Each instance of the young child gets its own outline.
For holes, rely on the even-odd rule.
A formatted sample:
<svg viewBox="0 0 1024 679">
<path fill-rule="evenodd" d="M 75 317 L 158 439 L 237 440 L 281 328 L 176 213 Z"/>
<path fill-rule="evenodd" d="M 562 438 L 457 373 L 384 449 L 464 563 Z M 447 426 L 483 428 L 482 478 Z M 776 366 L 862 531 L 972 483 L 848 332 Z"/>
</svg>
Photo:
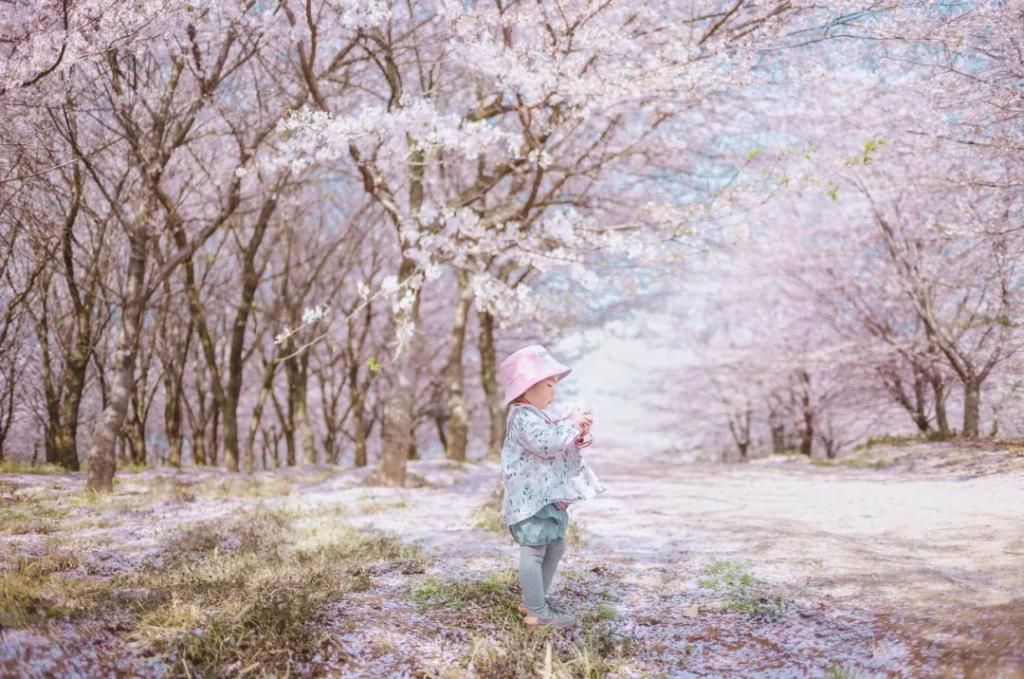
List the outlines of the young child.
<svg viewBox="0 0 1024 679">
<path fill-rule="evenodd" d="M 504 405 L 510 405 L 502 454 L 504 490 L 503 519 L 513 538 L 520 546 L 519 574 L 523 597 L 521 608 L 527 625 L 573 626 L 576 622 L 574 617 L 552 606 L 546 596 L 564 548 L 564 538 L 568 525 L 568 503 L 593 498 L 606 489 L 580 455 L 580 449 L 591 444 L 591 414 L 578 405 L 574 407 L 561 419 L 552 419 L 544 410 L 553 402 L 556 383 L 572 370 L 554 360 L 541 345 L 530 345 L 515 352 L 501 363 L 500 370 L 504 388 Z"/>
</svg>

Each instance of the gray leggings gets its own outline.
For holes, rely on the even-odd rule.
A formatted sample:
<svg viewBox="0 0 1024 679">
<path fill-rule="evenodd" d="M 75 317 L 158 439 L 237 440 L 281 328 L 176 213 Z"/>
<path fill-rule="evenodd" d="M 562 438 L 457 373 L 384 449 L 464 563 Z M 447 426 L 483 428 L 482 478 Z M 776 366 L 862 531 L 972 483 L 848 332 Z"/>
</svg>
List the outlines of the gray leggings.
<svg viewBox="0 0 1024 679">
<path fill-rule="evenodd" d="M 520 545 L 520 557 L 519 574 L 524 603 L 531 615 L 541 617 L 550 615 L 546 601 L 546 595 L 565 547 L 563 537 L 545 545 L 532 546 Z"/>
</svg>

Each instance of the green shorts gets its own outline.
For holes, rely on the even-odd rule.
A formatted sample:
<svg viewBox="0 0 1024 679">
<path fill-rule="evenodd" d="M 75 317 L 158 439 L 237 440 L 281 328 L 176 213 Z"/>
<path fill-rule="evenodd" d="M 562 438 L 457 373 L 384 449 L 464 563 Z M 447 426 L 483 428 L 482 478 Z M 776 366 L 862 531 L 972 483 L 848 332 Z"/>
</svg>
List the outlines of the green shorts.
<svg viewBox="0 0 1024 679">
<path fill-rule="evenodd" d="M 514 541 L 521 545 L 533 546 L 546 545 L 564 537 L 567 530 L 569 517 L 566 509 L 559 509 L 554 503 L 550 503 L 528 518 L 508 526 Z"/>
</svg>

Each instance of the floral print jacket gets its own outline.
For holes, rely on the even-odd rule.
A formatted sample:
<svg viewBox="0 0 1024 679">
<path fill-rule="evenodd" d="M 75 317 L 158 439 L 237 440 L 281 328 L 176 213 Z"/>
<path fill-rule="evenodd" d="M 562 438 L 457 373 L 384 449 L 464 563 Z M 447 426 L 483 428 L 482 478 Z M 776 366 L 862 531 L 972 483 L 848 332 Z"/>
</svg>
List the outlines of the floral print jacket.
<svg viewBox="0 0 1024 679">
<path fill-rule="evenodd" d="M 541 410 L 531 405 L 513 403 L 508 417 L 506 435 L 502 450 L 502 463 L 504 487 L 503 518 L 506 525 L 514 524 L 533 515 L 547 504 L 561 500 L 569 502 L 594 498 L 606 489 L 583 458 L 574 441 L 582 433 L 577 425 L 567 420 L 553 420 Z"/>
</svg>

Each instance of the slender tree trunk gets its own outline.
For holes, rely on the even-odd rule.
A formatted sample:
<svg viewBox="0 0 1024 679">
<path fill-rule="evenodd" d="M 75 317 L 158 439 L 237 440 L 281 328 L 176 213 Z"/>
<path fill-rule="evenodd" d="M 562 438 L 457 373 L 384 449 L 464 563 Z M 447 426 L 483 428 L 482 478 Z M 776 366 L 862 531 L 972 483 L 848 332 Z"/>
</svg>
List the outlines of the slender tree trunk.
<svg viewBox="0 0 1024 679">
<path fill-rule="evenodd" d="M 254 446 L 257 433 L 260 429 L 263 411 L 267 397 L 273 387 L 273 380 L 277 363 L 272 359 L 266 363 L 264 370 L 264 378 L 258 398 L 252 414 L 246 445 L 245 466 L 246 473 L 254 473 Z M 262 458 L 262 468 L 266 468 L 265 449 Z"/>
<path fill-rule="evenodd" d="M 289 338 L 284 347 L 285 354 L 289 357 L 284 360 L 285 375 L 288 390 L 287 401 L 282 409 L 275 396 L 274 400 L 281 426 L 281 433 L 286 443 L 285 462 L 286 466 L 294 466 L 296 462 L 295 427 L 295 399 L 292 392 L 295 388 L 296 378 L 295 350 L 293 342 Z"/>
<path fill-rule="evenodd" d="M 809 394 L 804 393 L 801 398 L 801 409 L 802 425 L 800 428 L 800 453 L 810 458 L 813 453 L 813 444 L 815 433 L 814 411 L 811 407 Z"/>
<path fill-rule="evenodd" d="M 256 266 L 256 256 L 264 238 L 271 217 L 276 207 L 276 200 L 270 197 L 263 204 L 254 226 L 253 234 L 243 250 L 242 263 L 242 289 L 233 322 L 228 355 L 228 377 L 224 397 L 224 456 L 226 468 L 230 471 L 239 471 L 239 445 L 237 412 L 244 375 L 244 342 L 253 300 L 259 283 L 259 272 Z"/>
<path fill-rule="evenodd" d="M 466 271 L 457 270 L 458 293 L 451 336 L 450 354 L 446 371 L 446 377 L 448 393 L 448 434 L 445 448 L 447 458 L 458 461 L 465 461 L 468 437 L 468 410 L 464 395 L 464 383 L 463 360 L 468 313 L 472 299 Z"/>
<path fill-rule="evenodd" d="M 354 462 L 354 467 L 364 467 L 368 464 L 367 453 L 367 439 L 364 422 L 364 415 L 360 412 L 354 414 L 355 430 L 355 439 Z"/>
<path fill-rule="evenodd" d="M 479 330 L 479 349 L 481 365 L 481 378 L 489 419 L 489 433 L 487 453 L 487 459 L 495 460 L 500 458 L 505 426 L 504 408 L 498 382 L 496 352 L 494 338 L 494 315 L 481 310 L 478 314 Z"/>
<path fill-rule="evenodd" d="M 220 408 L 218 403 L 215 401 L 211 404 L 212 410 L 212 415 L 210 427 L 207 431 L 207 440 L 206 444 L 207 458 L 207 463 L 215 468 L 218 464 L 217 460 L 218 454 L 219 428 Z"/>
<path fill-rule="evenodd" d="M 420 459 L 419 449 L 417 444 L 415 418 L 411 419 L 410 429 L 408 437 L 409 442 L 407 450 L 407 460 L 415 460 Z"/>
<path fill-rule="evenodd" d="M 206 442 L 205 447 L 209 455 L 208 464 L 215 466 L 217 454 L 217 437 L 220 412 L 225 409 L 227 400 L 218 365 L 215 345 L 207 323 L 205 313 L 196 284 L 193 261 L 191 256 L 182 262 L 185 281 L 185 289 L 188 307 L 199 342 L 199 348 L 206 365 L 206 370 L 209 377 L 209 388 L 213 398 L 211 406 L 212 413 L 212 427 L 210 431 L 212 438 Z M 177 246 L 183 250 L 189 245 L 184 229 L 175 220 L 174 236 Z M 226 434 L 235 436 L 234 441 L 237 445 L 237 422 L 231 422 L 228 416 L 225 423 Z M 237 447 L 234 453 L 234 468 L 230 471 L 237 471 Z"/>
<path fill-rule="evenodd" d="M 980 404 L 980 381 L 972 379 L 964 383 L 964 401 L 963 424 L 962 435 L 967 438 L 977 438 L 979 434 Z"/>
<path fill-rule="evenodd" d="M 729 428 L 738 451 L 740 463 L 749 461 L 748 454 L 751 441 L 750 432 L 752 416 L 752 411 L 748 410 L 729 417 Z"/>
<path fill-rule="evenodd" d="M 303 453 L 304 463 L 310 465 L 317 463 L 317 453 L 310 419 L 308 401 L 308 353 L 304 351 L 301 370 L 301 389 L 298 394 L 299 399 L 296 405 L 297 421 Z"/>
<path fill-rule="evenodd" d="M 413 401 L 411 373 L 412 363 L 416 358 L 415 326 L 418 320 L 419 294 L 418 289 L 410 293 L 405 284 L 417 271 L 417 265 L 411 260 L 403 258 L 400 266 L 398 279 L 402 295 L 414 294 L 412 307 L 403 305 L 396 317 L 396 343 L 400 339 L 398 335 L 410 323 L 414 330 L 413 339 L 409 340 L 392 363 L 394 375 L 392 387 L 384 403 L 381 433 L 382 448 L 379 469 L 380 480 L 384 485 L 400 487 L 405 485 L 406 465 L 410 452 L 414 448 L 413 429 Z"/>
<path fill-rule="evenodd" d="M 182 417 L 180 398 L 180 384 L 179 389 L 171 393 L 165 392 L 165 406 L 164 411 L 165 427 L 168 443 L 167 463 L 171 466 L 180 469 L 181 463 L 182 439 L 182 431 L 181 427 Z"/>
<path fill-rule="evenodd" d="M 116 467 L 115 446 L 135 388 L 134 377 L 135 359 L 141 328 L 145 273 L 148 244 L 145 234 L 136 232 L 130 236 L 131 251 L 128 268 L 128 293 L 121 321 L 121 327 L 112 365 L 114 373 L 110 401 L 97 422 L 93 434 L 93 442 L 89 453 L 88 488 L 96 492 L 109 492 L 113 490 L 113 479 Z"/>
<path fill-rule="evenodd" d="M 295 464 L 297 455 L 295 435 L 297 430 L 299 437 L 299 444 L 302 448 L 304 462 L 313 465 L 316 461 L 316 451 L 309 419 L 307 386 L 308 380 L 309 351 L 297 352 L 293 342 L 289 341 L 286 345 L 287 357 L 284 361 L 288 388 L 287 416 L 288 421 L 285 425 L 285 434 L 288 445 L 288 462 L 290 466 Z"/>
<path fill-rule="evenodd" d="M 937 430 L 940 436 L 945 437 L 951 436 L 946 406 L 947 395 L 944 381 L 940 375 L 933 375 L 930 380 L 934 397 L 934 401 L 936 425 Z"/>
<path fill-rule="evenodd" d="M 805 410 L 803 414 L 804 423 L 801 433 L 801 438 L 800 453 L 811 458 L 813 451 L 814 427 L 814 417 L 813 412 L 809 410 Z"/>
<path fill-rule="evenodd" d="M 86 373 L 92 345 L 92 309 L 94 285 L 87 285 L 84 298 L 78 284 L 72 249 L 74 226 L 80 206 L 82 193 L 82 178 L 80 166 L 76 163 L 73 168 L 73 191 L 71 208 L 64 222 L 61 241 L 63 272 L 73 309 L 74 340 L 66 362 L 61 391 L 61 400 L 57 422 L 53 423 L 52 450 L 47 451 L 47 460 L 70 470 L 80 470 L 77 448 L 77 432 L 81 399 L 85 387 Z M 87 276 L 93 275 L 87 271 Z"/>
<path fill-rule="evenodd" d="M 920 433 L 926 433 L 930 431 L 931 425 L 926 411 L 927 397 L 927 380 L 925 375 L 915 368 L 914 381 L 914 410 L 913 419 Z"/>
<path fill-rule="evenodd" d="M 396 374 L 394 387 L 384 403 L 381 433 L 382 450 L 379 468 L 382 482 L 386 485 L 401 487 L 405 484 L 406 464 L 411 444 L 411 411 L 412 405 L 411 384 L 407 374 L 409 363 L 408 348 L 392 363 Z"/>
<path fill-rule="evenodd" d="M 349 395 L 352 410 L 354 433 L 354 467 L 363 467 L 367 466 L 367 443 L 364 408 L 365 408 L 364 394 L 358 380 L 359 364 L 351 360 L 348 371 Z"/>
<path fill-rule="evenodd" d="M 192 431 L 191 444 L 193 459 L 193 464 L 197 467 L 206 466 L 207 463 L 205 441 L 205 430 Z"/>
<path fill-rule="evenodd" d="M 238 401 L 238 395 L 228 392 L 225 396 L 222 411 L 224 417 L 223 432 L 224 463 L 227 471 L 238 472 L 239 468 L 238 421 L 237 417 Z"/>
<path fill-rule="evenodd" d="M 147 460 L 147 453 L 145 439 L 145 423 L 144 406 L 141 402 L 141 390 L 141 385 L 137 383 L 134 397 L 131 404 L 131 417 L 127 419 L 127 427 L 126 436 L 129 446 L 131 462 L 138 465 L 145 464 Z"/>
<path fill-rule="evenodd" d="M 4 461 L 5 457 L 5 443 L 13 421 L 15 397 L 15 392 L 14 385 L 17 380 L 17 374 L 16 365 L 12 362 L 9 369 L 7 384 L 11 386 L 3 398 L 4 400 L 2 407 L 4 411 L 4 415 L 0 422 L 0 462 Z"/>
<path fill-rule="evenodd" d="M 775 395 L 768 398 L 768 416 L 772 447 L 773 454 L 782 454 L 786 449 L 786 433 L 783 415 L 781 408 L 777 405 Z"/>
<path fill-rule="evenodd" d="M 77 449 L 77 432 L 81 399 L 84 390 L 89 353 L 89 346 L 83 346 L 80 340 L 68 361 L 65 371 L 62 390 L 62 398 L 59 411 L 59 419 L 54 430 L 52 460 L 47 460 L 70 470 L 78 471 L 80 467 Z"/>
</svg>

